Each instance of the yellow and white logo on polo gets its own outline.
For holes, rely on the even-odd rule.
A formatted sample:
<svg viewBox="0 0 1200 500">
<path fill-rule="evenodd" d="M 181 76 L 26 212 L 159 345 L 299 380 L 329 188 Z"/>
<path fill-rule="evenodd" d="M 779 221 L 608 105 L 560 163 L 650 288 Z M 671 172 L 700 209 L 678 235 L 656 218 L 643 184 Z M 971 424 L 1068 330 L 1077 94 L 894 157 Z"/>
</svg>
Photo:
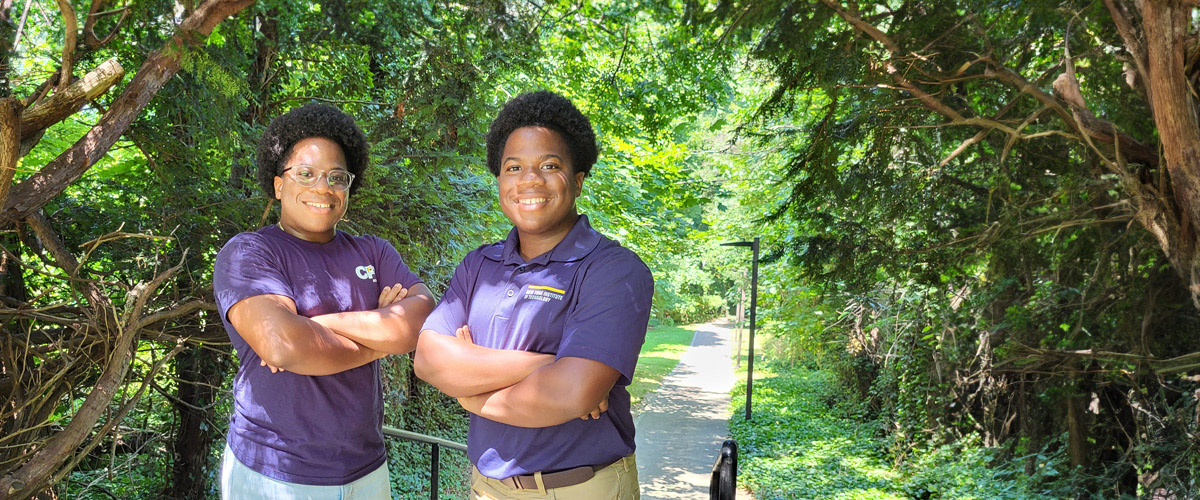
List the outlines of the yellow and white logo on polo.
<svg viewBox="0 0 1200 500">
<path fill-rule="evenodd" d="M 375 281 L 375 271 L 373 265 L 369 265 L 365 266 L 360 266 L 355 269 L 355 272 L 358 277 L 365 280 L 368 279 Z"/>
<path fill-rule="evenodd" d="M 566 291 L 548 286 L 538 285 L 528 285 L 524 298 L 546 302 L 553 300 L 557 300 L 561 301 Z"/>
</svg>

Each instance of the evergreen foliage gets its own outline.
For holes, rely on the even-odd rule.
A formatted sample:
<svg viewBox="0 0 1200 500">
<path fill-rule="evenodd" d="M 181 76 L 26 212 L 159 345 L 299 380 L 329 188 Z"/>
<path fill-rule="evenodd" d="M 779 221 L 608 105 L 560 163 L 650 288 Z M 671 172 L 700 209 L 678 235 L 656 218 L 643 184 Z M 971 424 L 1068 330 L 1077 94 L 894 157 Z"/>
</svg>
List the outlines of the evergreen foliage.
<svg viewBox="0 0 1200 500">
<path fill-rule="evenodd" d="M 1136 41 L 1154 28 L 1147 5 L 1119 1 L 1007 2 L 844 2 L 824 1 L 689 2 L 698 31 L 724 30 L 714 43 L 751 43 L 746 64 L 758 73 L 742 93 L 751 109 L 736 131 L 743 145 L 754 145 L 770 173 L 741 160 L 727 163 L 737 174 L 773 186 L 737 196 L 744 214 L 757 215 L 777 266 L 775 287 L 791 281 L 791 305 L 767 310 L 782 346 L 799 360 L 823 355 L 850 393 L 866 399 L 885 424 L 891 452 L 902 464 L 922 450 L 970 437 L 1000 451 L 1000 460 L 1024 460 L 1026 473 L 1037 474 L 1036 454 L 1045 448 L 1068 455 L 1078 497 L 1109 498 L 1155 491 L 1189 498 L 1198 494 L 1191 465 L 1200 455 L 1196 442 L 1194 361 L 1200 348 L 1195 279 L 1172 242 L 1193 238 L 1188 229 L 1165 229 L 1150 219 L 1187 220 L 1188 200 L 1174 197 L 1195 171 L 1153 153 L 1163 129 L 1145 96 L 1159 83 L 1132 69 L 1143 55 L 1118 29 L 1133 18 Z M 1186 25 L 1187 40 L 1195 40 L 1195 20 Z M 1190 98 L 1172 105 L 1195 108 Z"/>
</svg>

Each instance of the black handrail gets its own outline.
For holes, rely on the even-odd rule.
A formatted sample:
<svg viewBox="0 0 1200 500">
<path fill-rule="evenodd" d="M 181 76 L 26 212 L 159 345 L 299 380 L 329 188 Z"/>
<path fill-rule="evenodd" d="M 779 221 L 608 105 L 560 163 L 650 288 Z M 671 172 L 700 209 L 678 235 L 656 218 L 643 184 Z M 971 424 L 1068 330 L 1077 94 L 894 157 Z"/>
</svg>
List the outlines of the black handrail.
<svg viewBox="0 0 1200 500">
<path fill-rule="evenodd" d="M 736 440 L 728 439 L 723 444 L 716 462 L 712 470 L 710 485 L 710 500 L 735 500 L 736 490 L 737 462 L 738 456 Z"/>
<path fill-rule="evenodd" d="M 394 437 L 407 440 L 427 443 L 432 445 L 430 472 L 430 500 L 438 500 L 440 454 L 440 448 L 444 447 L 460 451 L 466 452 L 467 448 L 465 444 L 460 443 L 436 437 L 400 429 L 385 425 L 382 429 L 385 436 Z"/>
</svg>

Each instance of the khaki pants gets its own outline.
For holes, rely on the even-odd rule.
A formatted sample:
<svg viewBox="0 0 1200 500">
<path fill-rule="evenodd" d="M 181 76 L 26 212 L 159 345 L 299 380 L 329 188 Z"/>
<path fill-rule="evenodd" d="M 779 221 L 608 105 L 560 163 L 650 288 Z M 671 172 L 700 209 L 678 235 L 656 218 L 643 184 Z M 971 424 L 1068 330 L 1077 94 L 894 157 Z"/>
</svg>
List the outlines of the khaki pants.
<svg viewBox="0 0 1200 500">
<path fill-rule="evenodd" d="M 473 466 L 472 475 L 472 500 L 640 500 L 635 457 L 632 454 L 596 472 L 594 477 L 580 484 L 564 487 L 544 490 L 511 488 L 497 480 L 482 475 Z"/>
</svg>

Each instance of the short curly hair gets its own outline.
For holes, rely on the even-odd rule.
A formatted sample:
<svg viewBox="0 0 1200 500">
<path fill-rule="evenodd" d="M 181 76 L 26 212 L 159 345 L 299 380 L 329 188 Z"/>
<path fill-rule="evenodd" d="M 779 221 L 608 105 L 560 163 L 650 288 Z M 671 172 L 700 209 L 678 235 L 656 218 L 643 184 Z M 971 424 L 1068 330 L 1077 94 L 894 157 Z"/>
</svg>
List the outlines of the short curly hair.
<svg viewBox="0 0 1200 500">
<path fill-rule="evenodd" d="M 306 138 L 322 137 L 337 143 L 341 148 L 347 162 L 346 169 L 358 179 L 367 166 L 369 147 L 364 133 L 356 124 L 353 118 L 335 107 L 317 103 L 309 103 L 274 118 L 267 127 L 257 148 L 257 179 L 261 188 L 269 196 L 274 196 L 274 177 L 280 175 L 284 164 L 289 158 L 296 143 Z M 354 183 L 350 191 L 351 195 L 360 183 Z"/>
<path fill-rule="evenodd" d="M 513 131 L 522 127 L 539 126 L 558 132 L 562 137 L 570 152 L 574 172 L 582 172 L 587 176 L 596 161 L 599 153 L 594 130 L 589 120 L 566 98 L 549 91 L 538 91 L 520 95 L 509 101 L 492 121 L 487 134 L 486 146 L 487 150 L 487 167 L 494 176 L 499 176 L 501 159 L 506 142 Z"/>
</svg>

